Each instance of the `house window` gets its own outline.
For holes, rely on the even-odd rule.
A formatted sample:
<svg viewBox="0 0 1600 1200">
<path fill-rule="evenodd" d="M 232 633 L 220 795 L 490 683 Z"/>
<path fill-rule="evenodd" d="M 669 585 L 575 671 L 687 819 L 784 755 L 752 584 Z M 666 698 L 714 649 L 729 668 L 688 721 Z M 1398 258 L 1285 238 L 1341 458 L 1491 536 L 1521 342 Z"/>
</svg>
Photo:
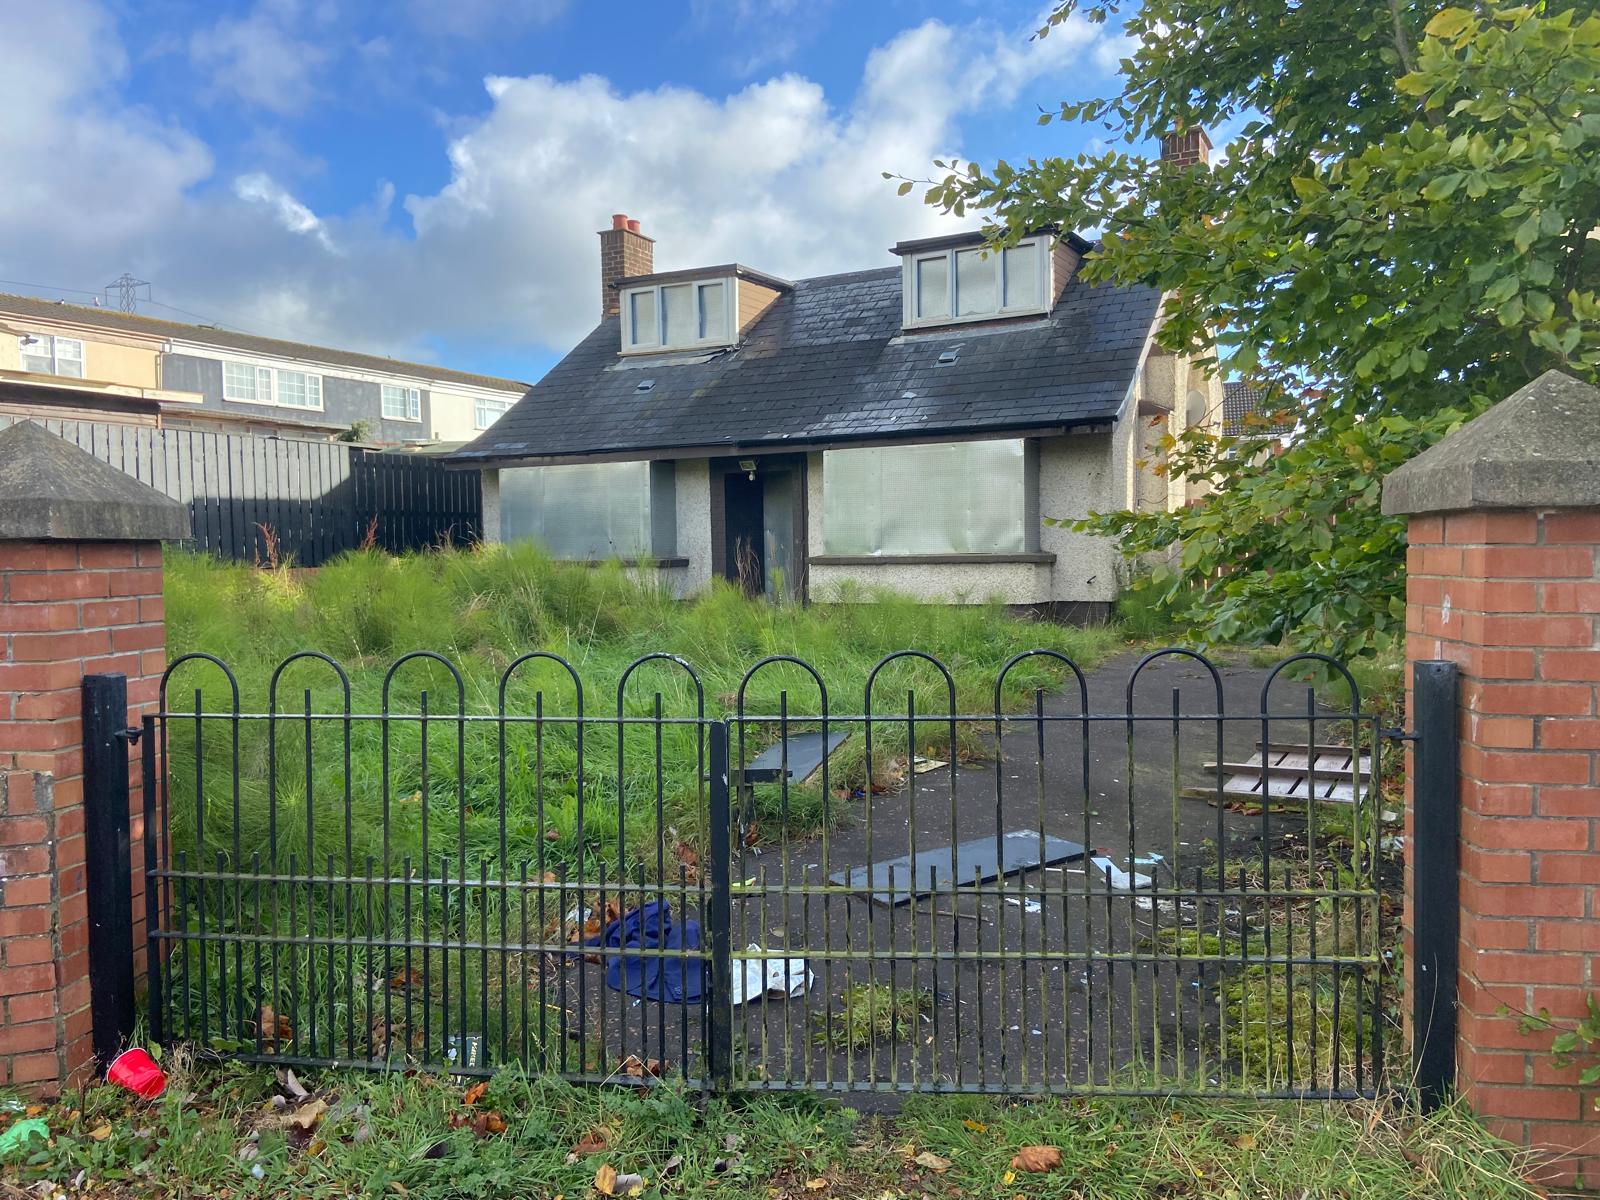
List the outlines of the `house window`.
<svg viewBox="0 0 1600 1200">
<path fill-rule="evenodd" d="M 499 474 L 501 535 L 504 540 L 530 539 L 538 542 L 558 559 L 585 561 L 668 556 L 675 551 L 675 490 L 672 463 L 628 462 L 504 469 Z"/>
<path fill-rule="evenodd" d="M 421 421 L 420 389 L 388 384 L 382 384 L 381 389 L 381 411 L 383 419 L 414 421 Z"/>
<path fill-rule="evenodd" d="M 35 333 L 20 335 L 19 344 L 21 367 L 23 371 L 84 379 L 84 343 L 79 339 Z"/>
<path fill-rule="evenodd" d="M 322 405 L 320 376 L 303 372 L 279 369 L 276 373 L 277 402 L 281 406 L 321 410 Z"/>
<path fill-rule="evenodd" d="M 475 429 L 482 430 L 489 428 L 507 411 L 512 407 L 512 402 L 508 400 L 480 398 L 475 401 L 474 411 L 475 417 Z"/>
<path fill-rule="evenodd" d="M 234 361 L 223 361 L 223 398 L 228 401 L 315 410 L 323 409 L 321 375 Z"/>
<path fill-rule="evenodd" d="M 226 400 L 270 405 L 274 403 L 273 394 L 273 371 L 269 368 L 256 366 L 252 364 L 228 361 L 223 363 L 223 395 Z"/>
<path fill-rule="evenodd" d="M 1019 439 L 826 451 L 823 458 L 824 549 L 827 554 L 884 556 L 949 553 L 1020 553 L 1037 548 L 1037 521 L 1033 518 L 1036 475 L 1028 442 Z"/>
<path fill-rule="evenodd" d="M 981 247 L 956 248 L 923 254 L 907 254 L 904 269 L 906 325 L 942 324 L 1046 311 L 1049 279 L 1048 239 L 1041 236 L 998 251 Z"/>
<path fill-rule="evenodd" d="M 623 348 L 630 350 L 666 350 L 728 344 L 734 340 L 732 325 L 731 279 L 716 279 L 630 289 L 623 295 Z"/>
</svg>

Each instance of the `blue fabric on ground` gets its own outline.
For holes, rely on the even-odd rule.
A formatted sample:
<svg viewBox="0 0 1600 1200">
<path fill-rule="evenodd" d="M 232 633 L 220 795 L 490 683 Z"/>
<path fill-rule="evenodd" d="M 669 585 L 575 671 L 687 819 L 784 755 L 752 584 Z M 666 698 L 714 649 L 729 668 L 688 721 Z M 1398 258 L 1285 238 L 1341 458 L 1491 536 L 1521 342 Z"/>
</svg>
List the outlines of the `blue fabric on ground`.
<svg viewBox="0 0 1600 1200">
<path fill-rule="evenodd" d="M 600 937 L 588 943 L 612 949 L 683 951 L 683 957 L 623 954 L 609 959 L 606 976 L 607 986 L 639 998 L 675 1003 L 698 1003 L 703 993 L 706 966 L 699 954 L 700 928 L 694 919 L 675 923 L 668 903 L 654 900 L 610 923 Z"/>
</svg>

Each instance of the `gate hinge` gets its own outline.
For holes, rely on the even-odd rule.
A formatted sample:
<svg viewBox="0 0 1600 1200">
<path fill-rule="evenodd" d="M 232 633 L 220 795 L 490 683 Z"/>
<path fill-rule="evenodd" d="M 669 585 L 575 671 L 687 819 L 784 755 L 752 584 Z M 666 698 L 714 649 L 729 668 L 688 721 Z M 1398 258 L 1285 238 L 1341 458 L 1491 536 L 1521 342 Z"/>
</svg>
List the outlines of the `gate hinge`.
<svg viewBox="0 0 1600 1200">
<path fill-rule="evenodd" d="M 125 741 L 131 745 L 135 745 L 140 741 L 143 731 L 142 727 L 131 726 L 112 734 L 114 738 Z"/>
<path fill-rule="evenodd" d="M 1378 735 L 1384 739 L 1408 742 L 1416 742 L 1420 740 L 1420 735 L 1413 731 L 1409 731 L 1399 728 L 1378 729 Z"/>
</svg>

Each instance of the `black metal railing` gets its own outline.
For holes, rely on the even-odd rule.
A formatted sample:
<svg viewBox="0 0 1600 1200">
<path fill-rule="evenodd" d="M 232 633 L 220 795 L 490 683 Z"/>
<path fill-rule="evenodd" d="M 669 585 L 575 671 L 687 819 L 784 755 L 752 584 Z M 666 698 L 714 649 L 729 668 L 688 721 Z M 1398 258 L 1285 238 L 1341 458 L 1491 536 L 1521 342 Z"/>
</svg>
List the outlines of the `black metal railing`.
<svg viewBox="0 0 1600 1200">
<path fill-rule="evenodd" d="M 510 1062 L 584 1081 L 678 1078 L 707 1089 L 1143 1092 L 1355 1097 L 1381 1090 L 1389 1030 L 1395 867 L 1383 797 L 1386 736 L 1340 665 L 1301 655 L 1262 673 L 1223 672 L 1198 653 L 1174 650 L 1147 655 L 1125 675 L 1087 674 L 1054 651 L 1018 655 L 997 672 L 989 712 L 962 712 L 952 672 L 927 654 L 891 654 L 870 671 L 857 712 L 835 712 L 821 673 L 790 655 L 761 660 L 709 711 L 702 678 L 681 657 L 649 654 L 627 667 L 597 715 L 576 669 L 555 654 L 529 653 L 486 682 L 425 651 L 353 678 L 328 656 L 304 652 L 281 664 L 250 707 L 226 665 L 200 654 L 171 665 L 144 739 L 150 1025 L 158 1039 L 254 1060 L 488 1073 Z M 225 684 L 222 705 L 195 687 L 180 704 L 176 685 L 206 671 Z"/>
</svg>

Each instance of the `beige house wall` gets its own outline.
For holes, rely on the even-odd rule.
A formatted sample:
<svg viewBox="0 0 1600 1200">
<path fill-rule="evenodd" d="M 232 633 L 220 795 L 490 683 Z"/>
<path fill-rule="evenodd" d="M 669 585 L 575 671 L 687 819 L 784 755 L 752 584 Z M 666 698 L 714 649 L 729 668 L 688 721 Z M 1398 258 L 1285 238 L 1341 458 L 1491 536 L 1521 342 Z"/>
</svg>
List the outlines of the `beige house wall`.
<svg viewBox="0 0 1600 1200">
<path fill-rule="evenodd" d="M 18 338 L 25 334 L 45 334 L 73 338 L 84 342 L 84 378 L 144 389 L 159 388 L 159 343 L 121 337 L 101 331 L 88 332 L 67 322 L 57 322 L 31 316 L 24 317 L 0 313 L 0 370 L 21 371 L 21 353 Z"/>
</svg>

